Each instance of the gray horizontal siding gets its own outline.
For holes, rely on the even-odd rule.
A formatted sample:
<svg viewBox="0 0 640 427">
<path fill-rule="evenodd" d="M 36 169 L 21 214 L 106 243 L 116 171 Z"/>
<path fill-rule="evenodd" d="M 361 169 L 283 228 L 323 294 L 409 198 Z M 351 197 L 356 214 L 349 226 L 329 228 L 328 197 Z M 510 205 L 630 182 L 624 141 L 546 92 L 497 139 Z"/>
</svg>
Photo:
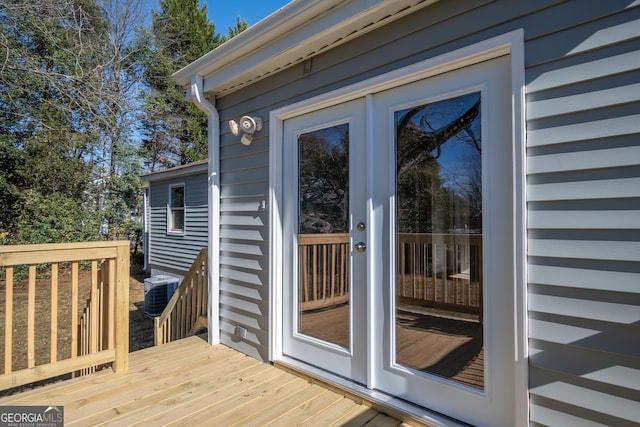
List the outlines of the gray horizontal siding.
<svg viewBox="0 0 640 427">
<path fill-rule="evenodd" d="M 208 247 L 208 211 L 207 188 L 207 173 L 200 174 L 169 180 L 150 182 L 150 215 L 149 234 L 150 238 L 149 263 L 154 274 L 161 273 L 169 273 L 180 276 L 184 275 L 201 249 Z M 185 183 L 185 234 L 181 235 L 167 233 L 167 213 L 168 191 L 169 186 L 176 183 Z"/>
<path fill-rule="evenodd" d="M 527 78 L 529 277 L 529 312 L 531 421 L 533 425 L 608 425 L 627 426 L 640 424 L 640 267 L 640 67 L 640 8 L 623 9 L 632 2 L 616 2 L 582 8 L 574 1 L 548 11 L 558 16 L 562 8 L 573 5 L 579 18 L 565 14 L 559 19 L 574 21 L 548 30 L 526 44 Z M 555 21 L 549 15 L 546 26 Z"/>
<path fill-rule="evenodd" d="M 221 118 L 221 315 L 222 341 L 259 358 L 266 359 L 268 342 L 268 206 L 262 206 L 268 195 L 268 132 L 260 132 L 250 147 L 243 146 L 230 134 L 225 122 L 246 114 L 261 115 L 268 130 L 269 110 L 342 87 L 522 27 L 525 31 L 527 146 L 528 253 L 531 423 L 535 425 L 630 425 L 640 421 L 639 389 L 640 356 L 637 343 L 640 332 L 640 119 L 640 7 L 631 0 L 539 1 L 476 0 L 461 2 L 440 2 L 313 58 L 311 75 L 303 75 L 301 63 L 217 100 Z M 238 342 L 231 337 L 236 324 L 243 324 L 249 328 L 249 339 Z"/>
</svg>

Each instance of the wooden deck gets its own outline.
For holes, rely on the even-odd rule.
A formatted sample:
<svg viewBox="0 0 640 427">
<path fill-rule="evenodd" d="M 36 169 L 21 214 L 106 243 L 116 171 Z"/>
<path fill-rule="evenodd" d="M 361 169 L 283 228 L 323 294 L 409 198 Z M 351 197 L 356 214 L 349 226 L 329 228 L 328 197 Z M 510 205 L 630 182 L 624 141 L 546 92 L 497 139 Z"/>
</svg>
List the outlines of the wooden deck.
<svg viewBox="0 0 640 427">
<path fill-rule="evenodd" d="M 286 426 L 297 425 L 322 426 L 408 426 L 402 422 L 308 380 L 265 363 L 259 362 L 223 345 L 209 346 L 201 337 L 192 337 L 130 354 L 128 372 L 114 374 L 110 368 L 90 375 L 56 383 L 0 399 L 0 405 L 33 405 L 64 406 L 65 426 L 95 426 L 100 425 L 129 426 L 199 425 L 220 426 Z"/>
<path fill-rule="evenodd" d="M 484 356 L 482 331 L 482 325 L 476 321 L 442 315 L 430 315 L 427 308 L 399 305 L 397 316 L 397 362 L 411 368 L 454 380 L 480 389 L 484 389 Z M 348 348 L 349 342 L 349 306 L 342 305 L 325 310 L 303 313 L 300 320 L 301 330 L 304 334 Z"/>
</svg>

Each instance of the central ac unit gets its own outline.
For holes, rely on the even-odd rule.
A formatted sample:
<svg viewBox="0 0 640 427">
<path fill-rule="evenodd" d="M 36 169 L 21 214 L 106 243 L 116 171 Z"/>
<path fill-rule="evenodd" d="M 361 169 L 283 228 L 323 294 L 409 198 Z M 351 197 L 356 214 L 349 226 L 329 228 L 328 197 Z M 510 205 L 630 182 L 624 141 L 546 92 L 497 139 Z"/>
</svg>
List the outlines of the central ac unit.
<svg viewBox="0 0 640 427">
<path fill-rule="evenodd" d="M 178 278 L 165 275 L 159 275 L 148 278 L 144 280 L 144 313 L 150 316 L 157 316 L 161 315 L 168 302 L 169 297 L 169 292 L 173 293 L 177 286 Z"/>
</svg>

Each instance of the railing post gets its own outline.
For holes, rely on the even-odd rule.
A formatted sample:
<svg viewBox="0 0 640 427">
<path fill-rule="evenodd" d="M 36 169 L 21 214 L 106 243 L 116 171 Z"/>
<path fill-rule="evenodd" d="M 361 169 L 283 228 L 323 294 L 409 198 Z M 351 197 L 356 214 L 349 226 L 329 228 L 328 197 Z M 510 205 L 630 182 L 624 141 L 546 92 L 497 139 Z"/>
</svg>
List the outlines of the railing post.
<svg viewBox="0 0 640 427">
<path fill-rule="evenodd" d="M 115 359 L 113 368 L 116 373 L 128 371 L 129 336 L 129 245 L 127 241 L 126 243 L 117 247 L 116 270 L 115 309 Z"/>
<path fill-rule="evenodd" d="M 161 335 L 163 331 L 160 324 L 160 318 L 155 316 L 154 321 L 154 345 L 157 346 L 164 343 L 164 339 Z"/>
</svg>

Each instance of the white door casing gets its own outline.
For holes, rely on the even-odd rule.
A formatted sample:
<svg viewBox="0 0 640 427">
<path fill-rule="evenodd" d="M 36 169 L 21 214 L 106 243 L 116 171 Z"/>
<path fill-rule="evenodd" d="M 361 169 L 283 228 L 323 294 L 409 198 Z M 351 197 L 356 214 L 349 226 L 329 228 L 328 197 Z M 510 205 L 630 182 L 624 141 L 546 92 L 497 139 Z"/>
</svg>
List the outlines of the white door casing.
<svg viewBox="0 0 640 427">
<path fill-rule="evenodd" d="M 353 120 L 353 113 L 330 119 L 346 101 L 357 100 L 347 108 L 352 111 L 365 109 L 366 144 L 359 155 L 366 160 L 362 175 L 367 177 L 362 189 L 364 210 L 351 216 L 352 229 L 357 217 L 366 217 L 366 271 L 359 276 L 367 278 L 364 305 L 354 304 L 352 322 L 356 337 L 365 337 L 346 351 L 349 362 L 328 359 L 313 346 L 299 354 L 303 361 L 326 370 L 326 375 L 351 378 L 367 387 L 474 424 L 485 425 L 523 425 L 527 423 L 526 338 L 524 235 L 524 142 L 522 52 L 522 31 L 511 33 L 330 93 L 273 111 L 270 119 L 271 243 L 271 358 L 287 362 L 286 337 L 292 325 L 291 296 L 284 291 L 291 266 L 292 231 L 284 219 L 290 215 L 287 199 L 291 196 L 290 178 L 285 171 L 291 159 L 287 139 L 293 128 L 308 129 L 336 120 Z M 484 290 L 485 386 L 480 390 L 429 374 L 420 374 L 394 361 L 394 269 L 395 255 L 391 249 L 397 247 L 394 234 L 394 180 L 392 114 L 400 108 L 453 96 L 473 90 L 482 91 L 483 191 L 483 206 L 489 208 L 483 219 L 485 231 L 483 241 L 487 255 L 484 260 L 485 284 Z M 330 348 L 327 354 L 340 352 Z M 350 245 L 355 243 L 352 230 Z M 317 357 L 326 365 L 314 361 Z"/>
</svg>

